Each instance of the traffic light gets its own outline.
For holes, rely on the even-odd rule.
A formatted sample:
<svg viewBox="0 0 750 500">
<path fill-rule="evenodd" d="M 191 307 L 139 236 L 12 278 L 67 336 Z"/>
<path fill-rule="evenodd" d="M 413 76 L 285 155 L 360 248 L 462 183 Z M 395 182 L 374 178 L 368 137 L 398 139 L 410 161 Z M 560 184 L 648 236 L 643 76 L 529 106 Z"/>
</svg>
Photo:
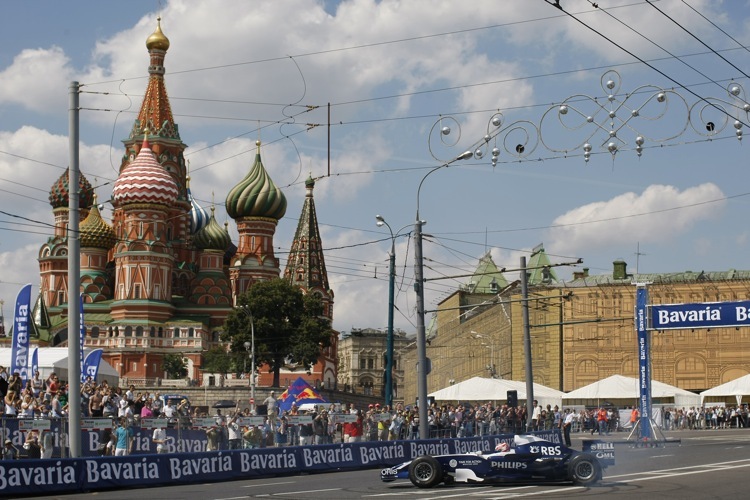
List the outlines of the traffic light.
<svg viewBox="0 0 750 500">
<path fill-rule="evenodd" d="M 508 390 L 507 393 L 507 405 L 514 408 L 518 406 L 518 398 L 517 391 L 515 390 Z"/>
</svg>

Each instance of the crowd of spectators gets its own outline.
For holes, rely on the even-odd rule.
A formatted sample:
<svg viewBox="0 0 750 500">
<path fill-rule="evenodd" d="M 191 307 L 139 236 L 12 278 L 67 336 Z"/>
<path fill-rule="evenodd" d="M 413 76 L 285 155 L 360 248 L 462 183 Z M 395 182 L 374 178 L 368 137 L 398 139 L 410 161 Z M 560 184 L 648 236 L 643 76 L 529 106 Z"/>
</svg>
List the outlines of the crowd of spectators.
<svg viewBox="0 0 750 500">
<path fill-rule="evenodd" d="M 421 425 L 428 425 L 430 438 L 456 438 L 557 429 L 563 431 L 566 443 L 570 445 L 570 434 L 578 432 L 608 434 L 630 427 L 621 423 L 619 412 L 611 408 L 562 409 L 557 406 L 533 404 L 531 423 L 527 425 L 527 409 L 525 405 L 514 407 L 489 403 L 471 404 L 431 404 L 427 411 L 427 423 L 420 422 L 419 408 L 399 403 L 393 407 L 372 404 L 362 408 L 329 404 L 301 410 L 294 404 L 289 411 L 279 411 L 275 393 L 271 392 L 261 406 L 266 410 L 260 423 L 256 417 L 250 425 L 244 417 L 256 416 L 249 406 L 242 408 L 240 402 L 224 414 L 217 408 L 211 413 L 212 424 L 206 427 L 207 450 L 250 448 L 344 442 L 381 441 L 419 438 Z M 170 426 L 188 428 L 196 419 L 210 417 L 206 408 L 191 407 L 187 400 L 178 401 L 162 398 L 160 394 L 140 391 L 132 384 L 127 388 L 112 387 L 105 381 L 97 383 L 88 378 L 81 386 L 81 414 L 83 418 L 112 418 L 116 424 L 103 438 L 102 454 L 127 454 L 133 426 L 145 418 L 165 418 Z M 0 407 L 3 418 L 61 418 L 67 415 L 69 406 L 67 386 L 53 373 L 41 380 L 38 370 L 24 385 L 17 373 L 10 374 L 0 366 L 0 394 L 5 402 Z M 747 406 L 663 408 L 662 425 L 665 430 L 738 428 L 750 426 Z M 25 456 L 49 456 L 52 448 L 49 433 L 29 432 L 23 446 Z M 164 428 L 153 429 L 152 439 L 158 452 L 167 452 L 167 440 Z M 6 441 L 2 454 L 3 458 L 17 457 L 20 451 Z M 628 422 L 633 425 L 638 416 L 634 409 Z"/>
</svg>

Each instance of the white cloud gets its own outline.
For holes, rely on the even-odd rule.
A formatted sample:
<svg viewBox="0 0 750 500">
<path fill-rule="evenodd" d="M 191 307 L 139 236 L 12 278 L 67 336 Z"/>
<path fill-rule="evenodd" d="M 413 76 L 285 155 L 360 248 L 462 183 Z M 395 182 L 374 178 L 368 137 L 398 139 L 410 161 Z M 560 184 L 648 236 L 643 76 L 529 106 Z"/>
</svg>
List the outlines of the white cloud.
<svg viewBox="0 0 750 500">
<path fill-rule="evenodd" d="M 546 240 L 548 251 L 561 255 L 580 256 L 599 249 L 630 244 L 635 241 L 646 242 L 663 242 L 668 241 L 691 229 L 696 223 L 717 217 L 726 205 L 722 191 L 714 183 L 707 183 L 681 191 L 673 186 L 651 185 L 640 194 L 632 192 L 622 194 L 609 200 L 587 204 L 569 211 L 554 220 Z"/>
<path fill-rule="evenodd" d="M 48 112 L 52 110 L 66 109 L 66 105 L 71 72 L 69 65 L 69 59 L 60 47 L 53 47 L 49 49 L 30 49 L 24 50 L 14 58 L 13 63 L 0 73 L 0 103 L 17 103 L 37 112 Z"/>
</svg>

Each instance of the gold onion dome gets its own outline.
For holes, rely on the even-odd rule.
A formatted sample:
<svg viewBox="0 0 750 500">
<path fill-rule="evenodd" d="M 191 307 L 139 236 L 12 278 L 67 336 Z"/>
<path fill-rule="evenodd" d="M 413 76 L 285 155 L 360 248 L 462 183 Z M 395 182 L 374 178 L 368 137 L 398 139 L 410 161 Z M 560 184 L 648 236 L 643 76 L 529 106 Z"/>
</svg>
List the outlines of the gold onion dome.
<svg viewBox="0 0 750 500">
<path fill-rule="evenodd" d="M 227 250 L 231 242 L 231 239 L 226 229 L 221 227 L 216 220 L 214 214 L 214 207 L 212 207 L 210 217 L 206 225 L 195 234 L 193 238 L 193 243 L 197 248 L 205 250 L 218 250 L 223 251 Z"/>
<path fill-rule="evenodd" d="M 142 147 L 135 159 L 122 170 L 113 188 L 113 204 L 118 207 L 134 203 L 142 203 L 157 204 L 165 206 L 172 206 L 175 202 L 179 193 L 178 187 L 174 179 L 157 160 L 150 147 L 148 140 L 148 132 L 145 132 Z"/>
<path fill-rule="evenodd" d="M 96 203 L 97 202 L 96 195 L 94 195 L 93 204 L 88 215 L 85 220 L 81 222 L 79 227 L 80 233 L 80 244 L 82 248 L 90 247 L 106 249 L 112 248 L 116 241 L 116 235 L 112 227 L 101 218 L 100 212 Z"/>
<path fill-rule="evenodd" d="M 69 205 L 69 196 L 70 192 L 69 183 L 69 169 L 68 167 L 52 186 L 49 193 L 49 200 L 50 204 L 53 208 L 67 208 Z M 83 174 L 79 174 L 79 208 L 85 209 L 92 205 L 95 193 L 92 186 Z"/>
<path fill-rule="evenodd" d="M 153 33 L 148 37 L 146 41 L 146 45 L 148 50 L 156 49 L 165 51 L 165 52 L 169 49 L 170 43 L 168 38 L 162 32 L 160 24 L 161 19 L 160 16 L 157 20 L 157 27 Z"/>
<path fill-rule="evenodd" d="M 275 185 L 262 164 L 260 153 L 260 141 L 256 141 L 257 149 L 255 161 L 250 171 L 241 182 L 230 191 L 226 199 L 226 209 L 230 217 L 236 220 L 245 217 L 261 217 L 279 220 L 284 216 L 287 205 L 286 198 L 280 189 Z"/>
</svg>

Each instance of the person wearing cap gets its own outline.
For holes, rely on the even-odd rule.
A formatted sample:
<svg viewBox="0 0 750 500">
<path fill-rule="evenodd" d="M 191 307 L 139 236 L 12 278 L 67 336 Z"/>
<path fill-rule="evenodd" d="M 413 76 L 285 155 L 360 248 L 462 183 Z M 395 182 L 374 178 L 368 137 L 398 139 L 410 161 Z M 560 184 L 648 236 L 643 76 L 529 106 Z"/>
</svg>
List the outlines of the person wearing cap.
<svg viewBox="0 0 750 500">
<path fill-rule="evenodd" d="M 12 443 L 11 439 L 5 439 L 2 455 L 2 460 L 15 460 L 19 458 L 19 451 Z"/>
</svg>

